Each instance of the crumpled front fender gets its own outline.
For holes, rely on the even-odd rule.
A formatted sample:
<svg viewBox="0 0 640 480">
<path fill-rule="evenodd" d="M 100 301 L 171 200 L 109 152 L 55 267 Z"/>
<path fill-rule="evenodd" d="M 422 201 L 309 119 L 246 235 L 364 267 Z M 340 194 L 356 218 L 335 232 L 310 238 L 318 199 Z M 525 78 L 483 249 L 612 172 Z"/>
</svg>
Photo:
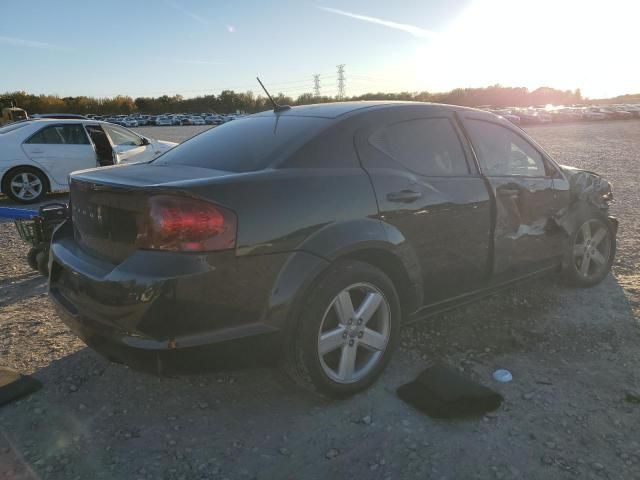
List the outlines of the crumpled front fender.
<svg viewBox="0 0 640 480">
<path fill-rule="evenodd" d="M 599 208 L 606 209 L 613 198 L 612 187 L 611 183 L 596 173 L 567 166 L 561 166 L 569 182 L 570 188 L 570 203 L 572 204 L 578 201 L 584 201 Z"/>
</svg>

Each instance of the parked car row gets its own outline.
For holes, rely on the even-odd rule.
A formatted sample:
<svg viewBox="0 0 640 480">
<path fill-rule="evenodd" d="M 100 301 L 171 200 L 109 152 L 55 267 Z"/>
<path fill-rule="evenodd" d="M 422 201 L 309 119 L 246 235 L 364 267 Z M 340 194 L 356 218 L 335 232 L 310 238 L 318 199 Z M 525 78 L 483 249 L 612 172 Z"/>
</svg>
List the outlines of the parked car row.
<svg viewBox="0 0 640 480">
<path fill-rule="evenodd" d="M 190 125 L 219 125 L 238 118 L 244 116 L 244 114 L 218 114 L 210 112 L 211 113 L 179 114 L 174 114 L 148 115 L 144 114 L 128 115 L 103 116 L 91 114 L 86 115 L 86 118 L 99 121 L 104 121 L 120 125 L 126 127 L 151 126 L 167 126 Z"/>
<path fill-rule="evenodd" d="M 552 105 L 523 108 L 510 107 L 502 108 L 497 108 L 490 106 L 478 107 L 480 108 L 502 116 L 513 123 L 518 124 L 534 124 L 587 121 L 640 118 L 640 104 L 622 104 L 618 105 L 611 105 L 587 106 L 583 105 L 557 106 Z"/>
<path fill-rule="evenodd" d="M 477 108 L 500 115 L 515 124 L 535 124 L 622 119 L 640 118 L 640 104 L 617 104 L 615 105 L 584 105 L 556 106 L 552 105 L 525 107 L 496 107 L 488 105 Z M 147 115 L 143 114 L 103 116 L 92 114 L 88 114 L 84 116 L 69 114 L 54 114 L 32 115 L 37 118 L 86 118 L 98 121 L 105 121 L 126 127 L 151 126 L 209 125 L 220 125 L 247 116 L 243 114 L 219 114 L 210 112 L 208 113 Z"/>
</svg>

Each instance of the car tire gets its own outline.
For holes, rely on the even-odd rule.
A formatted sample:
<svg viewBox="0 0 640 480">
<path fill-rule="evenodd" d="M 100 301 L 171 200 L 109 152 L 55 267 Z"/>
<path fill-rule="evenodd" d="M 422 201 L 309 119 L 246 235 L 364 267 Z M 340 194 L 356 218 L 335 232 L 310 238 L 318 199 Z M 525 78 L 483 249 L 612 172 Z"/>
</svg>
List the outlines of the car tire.
<svg viewBox="0 0 640 480">
<path fill-rule="evenodd" d="M 357 261 L 339 261 L 331 266 L 305 297 L 299 310 L 287 350 L 285 369 L 295 382 L 307 389 L 329 397 L 338 398 L 348 397 L 369 387 L 382 373 L 389 361 L 400 337 L 401 309 L 396 289 L 387 275 L 372 265 Z"/>
<path fill-rule="evenodd" d="M 616 248 L 616 233 L 609 220 L 602 212 L 595 210 L 589 213 L 583 213 L 577 219 L 575 231 L 569 237 L 563 263 L 563 275 L 566 282 L 573 286 L 589 288 L 598 284 L 608 275 L 615 256 Z"/>
<path fill-rule="evenodd" d="M 28 252 L 26 258 L 28 265 L 34 270 L 38 270 L 37 258 L 37 254 L 41 251 L 33 246 Z"/>
<path fill-rule="evenodd" d="M 7 173 L 3 179 L 2 188 L 2 192 L 17 203 L 27 204 L 36 203 L 42 200 L 45 196 L 48 190 L 48 182 L 46 176 L 39 170 L 35 168 L 26 167 L 19 167 Z M 22 189 L 16 186 L 16 184 L 28 185 L 28 189 L 21 193 Z"/>
<path fill-rule="evenodd" d="M 46 277 L 50 276 L 49 275 L 48 265 L 49 257 L 49 248 L 45 248 L 38 251 L 36 258 L 37 269 L 40 274 Z"/>
</svg>

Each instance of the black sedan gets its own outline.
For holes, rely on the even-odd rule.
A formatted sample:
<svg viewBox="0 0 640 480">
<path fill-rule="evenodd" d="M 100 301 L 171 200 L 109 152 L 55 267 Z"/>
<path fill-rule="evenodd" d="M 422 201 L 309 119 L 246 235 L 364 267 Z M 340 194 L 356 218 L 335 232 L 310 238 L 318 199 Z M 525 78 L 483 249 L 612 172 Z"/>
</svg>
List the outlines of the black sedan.
<svg viewBox="0 0 640 480">
<path fill-rule="evenodd" d="M 71 217 L 54 233 L 50 259 L 50 294 L 66 323 L 89 345 L 113 360 L 156 371 L 181 370 L 192 359 L 201 367 L 214 366 L 218 352 L 277 356 L 297 382 L 330 396 L 348 396 L 371 385 L 389 362 L 403 324 L 495 291 L 515 281 L 546 272 L 560 272 L 574 285 L 589 287 L 606 277 L 615 254 L 617 222 L 608 215 L 611 185 L 596 174 L 560 166 L 518 127 L 492 113 L 459 107 L 417 103 L 360 102 L 305 106 L 260 113 L 200 134 L 151 162 L 73 173 L 70 184 Z"/>
</svg>

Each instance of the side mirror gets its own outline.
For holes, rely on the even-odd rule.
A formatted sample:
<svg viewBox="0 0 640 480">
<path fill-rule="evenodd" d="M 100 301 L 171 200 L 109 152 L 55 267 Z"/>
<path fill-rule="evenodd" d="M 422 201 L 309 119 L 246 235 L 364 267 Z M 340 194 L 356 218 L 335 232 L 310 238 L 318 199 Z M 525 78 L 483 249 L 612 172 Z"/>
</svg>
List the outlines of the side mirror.
<svg viewBox="0 0 640 480">
<path fill-rule="evenodd" d="M 148 140 L 146 137 L 142 137 L 142 145 L 145 145 L 146 146 L 150 144 L 149 138 Z"/>
</svg>

